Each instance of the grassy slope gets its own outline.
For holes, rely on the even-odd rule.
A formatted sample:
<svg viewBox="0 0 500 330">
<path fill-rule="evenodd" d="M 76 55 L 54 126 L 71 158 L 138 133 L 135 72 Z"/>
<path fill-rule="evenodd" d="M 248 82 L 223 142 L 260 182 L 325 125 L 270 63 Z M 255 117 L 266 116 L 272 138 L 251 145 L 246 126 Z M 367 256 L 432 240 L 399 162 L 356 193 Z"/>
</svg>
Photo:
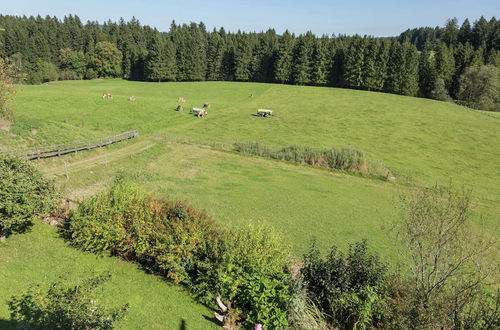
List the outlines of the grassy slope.
<svg viewBox="0 0 500 330">
<path fill-rule="evenodd" d="M 146 274 L 135 265 L 107 257 L 100 258 L 92 254 L 84 253 L 67 246 L 63 240 L 59 238 L 54 228 L 43 224 L 37 224 L 31 233 L 13 236 L 8 239 L 6 243 L 0 245 L 0 329 L 14 328 L 15 324 L 7 322 L 8 316 L 8 310 L 5 301 L 13 295 L 17 295 L 27 289 L 30 284 L 39 283 L 46 286 L 51 282 L 62 276 L 70 280 L 96 272 L 111 272 L 113 276 L 110 282 L 106 284 L 103 294 L 103 302 L 115 306 L 128 302 L 130 307 L 126 320 L 120 322 L 118 329 L 142 329 L 146 324 L 148 329 L 161 329 L 178 327 L 184 318 L 189 329 L 204 329 L 217 328 L 204 317 L 210 317 L 210 311 L 196 303 L 179 287 L 165 282 L 160 278 Z"/>
<path fill-rule="evenodd" d="M 65 172 L 64 162 L 68 162 L 68 178 L 60 176 L 57 181 L 76 197 L 94 192 L 120 170 L 154 191 L 184 199 L 208 210 L 216 219 L 230 225 L 259 221 L 268 221 L 286 234 L 295 254 L 303 253 L 312 235 L 316 236 L 323 248 L 333 243 L 343 246 L 355 240 L 369 238 L 371 243 L 386 259 L 397 260 L 397 251 L 387 237 L 386 222 L 396 219 L 394 204 L 399 193 L 405 186 L 349 176 L 268 160 L 225 153 L 194 145 L 169 142 L 156 137 L 163 135 L 185 137 L 197 140 L 226 142 L 259 140 L 272 145 L 300 144 L 315 146 L 349 146 L 365 150 L 370 158 L 381 160 L 401 173 L 412 176 L 416 183 L 427 185 L 452 179 L 457 184 L 466 184 L 472 187 L 479 198 L 475 202 L 475 218 L 478 224 L 498 235 L 500 156 L 500 121 L 450 104 L 427 100 L 377 93 L 336 89 L 239 83 L 144 83 L 115 81 L 66 82 L 42 86 L 24 86 L 17 100 L 17 120 L 10 133 L 0 132 L 0 138 L 5 146 L 68 142 L 103 136 L 130 129 L 140 129 L 141 138 L 104 149 L 38 162 L 48 174 Z M 187 98 L 186 109 L 209 101 L 213 106 L 207 118 L 201 119 L 173 111 L 177 95 Z M 275 109 L 276 117 L 267 119 L 250 116 L 259 107 Z M 99 98 L 104 91 L 113 93 L 114 99 L 105 101 Z M 130 94 L 139 97 L 134 104 L 125 100 Z M 32 271 L 19 266 L 18 271 L 28 276 Z M 247 96 L 252 92 L 257 96 L 252 99 Z M 37 231 L 34 235 L 42 236 L 44 232 Z"/>
</svg>

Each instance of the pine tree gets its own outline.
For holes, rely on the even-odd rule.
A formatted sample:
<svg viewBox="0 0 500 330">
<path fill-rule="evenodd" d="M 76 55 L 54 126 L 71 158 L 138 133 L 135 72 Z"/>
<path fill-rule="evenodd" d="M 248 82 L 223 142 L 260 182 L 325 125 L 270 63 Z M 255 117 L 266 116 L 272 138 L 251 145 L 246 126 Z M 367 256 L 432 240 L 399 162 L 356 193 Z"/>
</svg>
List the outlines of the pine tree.
<svg viewBox="0 0 500 330">
<path fill-rule="evenodd" d="M 420 55 L 419 62 L 419 92 L 418 94 L 420 97 L 431 98 L 433 92 L 436 88 L 437 73 L 436 70 L 435 59 L 433 55 L 430 50 L 430 46 L 428 43 L 424 48 Z"/>
<path fill-rule="evenodd" d="M 345 54 L 345 66 L 344 81 L 347 87 L 356 88 L 360 88 L 364 87 L 364 80 L 363 82 L 364 73 L 363 71 L 364 65 L 366 46 L 366 38 L 362 38 L 359 36 L 354 36 L 351 40 Z"/>
<path fill-rule="evenodd" d="M 311 79 L 312 57 L 314 41 L 314 35 L 310 32 L 305 33 L 307 34 L 299 36 L 299 37 L 294 50 L 294 56 L 292 74 L 292 79 L 293 83 L 301 85 L 305 85 L 310 83 Z"/>
<path fill-rule="evenodd" d="M 376 73 L 375 78 L 376 76 L 374 88 L 376 90 L 383 91 L 385 83 L 388 75 L 387 70 L 391 45 L 390 41 L 383 41 L 380 46 L 376 59 Z"/>
<path fill-rule="evenodd" d="M 394 41 L 391 45 L 389 53 L 388 63 L 387 70 L 387 77 L 384 89 L 388 92 L 398 94 L 402 94 L 403 79 L 402 75 L 403 70 L 401 69 L 405 67 L 405 58 L 403 50 L 403 46 L 398 42 Z"/>
<path fill-rule="evenodd" d="M 455 61 L 453 55 L 447 46 L 443 42 L 439 42 L 437 46 L 435 53 L 436 70 L 438 79 L 442 79 L 444 83 L 446 90 L 450 90 L 455 70 Z"/>
<path fill-rule="evenodd" d="M 145 65 L 145 76 L 146 80 L 155 81 L 161 82 L 167 80 L 175 80 L 175 64 L 172 51 L 168 52 L 167 44 L 164 37 L 158 32 L 155 35 L 148 54 Z"/>
<path fill-rule="evenodd" d="M 330 64 L 328 58 L 328 41 L 329 41 L 327 36 L 323 36 L 322 38 L 315 40 L 313 55 L 312 54 L 313 67 L 312 71 L 311 78 L 313 84 L 319 86 L 324 86 L 328 81 L 329 70 Z"/>
<path fill-rule="evenodd" d="M 471 44 L 467 43 L 463 45 L 459 43 L 455 50 L 454 57 L 455 67 L 453 78 L 450 89 L 450 94 L 454 99 L 457 95 L 459 90 L 459 80 L 461 76 L 464 72 L 466 68 L 472 65 L 474 58 L 475 53 L 473 48 Z"/>
<path fill-rule="evenodd" d="M 223 37 L 215 30 L 210 34 L 208 38 L 207 59 L 207 80 L 215 81 L 224 79 L 222 70 L 225 50 L 225 43 Z"/>
<path fill-rule="evenodd" d="M 236 37 L 236 44 L 234 52 L 234 71 L 235 79 L 239 81 L 249 81 L 251 77 L 251 67 L 253 56 L 252 51 L 252 47 L 249 35 L 242 33 L 238 33 Z"/>
<path fill-rule="evenodd" d="M 488 41 L 490 32 L 490 27 L 488 22 L 482 15 L 479 20 L 474 23 L 474 26 L 472 30 L 472 45 L 476 48 L 477 48 L 484 44 L 485 46 Z"/>
<path fill-rule="evenodd" d="M 367 40 L 367 46 L 365 50 L 363 67 L 362 70 L 362 74 L 363 88 L 370 90 L 380 90 L 379 83 L 379 66 L 381 65 L 378 61 L 380 50 L 380 42 L 375 39 L 371 38 Z"/>
<path fill-rule="evenodd" d="M 279 43 L 274 73 L 274 81 L 282 83 L 287 83 L 291 82 L 292 68 L 293 57 L 294 41 L 294 36 L 290 34 L 287 29 L 280 38 Z"/>
<path fill-rule="evenodd" d="M 417 95 L 418 89 L 418 76 L 419 62 L 418 64 L 419 55 L 415 45 L 408 42 L 403 43 L 404 63 L 404 67 L 402 68 L 401 83 L 400 90 L 403 95 L 413 96 Z"/>
<path fill-rule="evenodd" d="M 468 19 L 465 19 L 461 27 L 460 28 L 458 35 L 458 42 L 464 44 L 467 42 L 469 42 L 470 43 L 472 39 L 472 32 L 470 23 Z"/>
</svg>

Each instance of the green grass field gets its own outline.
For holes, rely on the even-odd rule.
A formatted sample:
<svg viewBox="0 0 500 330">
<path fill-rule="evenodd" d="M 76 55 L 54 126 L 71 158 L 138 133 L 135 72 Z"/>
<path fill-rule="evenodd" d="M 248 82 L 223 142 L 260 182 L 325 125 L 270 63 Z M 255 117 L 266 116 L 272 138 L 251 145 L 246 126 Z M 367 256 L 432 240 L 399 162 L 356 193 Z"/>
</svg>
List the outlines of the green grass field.
<svg viewBox="0 0 500 330">
<path fill-rule="evenodd" d="M 0 130 L 0 149 L 6 149 L 74 142 L 111 135 L 136 128 L 141 134 L 139 138 L 100 149 L 36 162 L 42 171 L 55 178 L 66 195 L 73 199 L 83 198 L 104 188 L 119 172 L 160 195 L 182 199 L 208 211 L 218 221 L 231 227 L 258 221 L 269 223 L 284 234 L 295 255 L 301 255 L 307 248 L 311 238 L 316 237 L 321 248 L 325 249 L 333 244 L 345 247 L 350 243 L 365 238 L 385 260 L 394 264 L 401 260 L 389 232 L 390 223 L 398 219 L 397 202 L 400 192 L 438 183 L 471 187 L 475 195 L 473 217 L 477 230 L 484 230 L 495 236 L 499 235 L 498 218 L 500 211 L 500 122 L 497 118 L 447 103 L 380 93 L 339 89 L 228 82 L 158 83 L 129 82 L 121 80 L 95 80 L 52 83 L 40 86 L 23 86 L 15 101 L 16 121 L 9 131 Z M 195 304 L 185 292 L 139 270 L 135 266 L 110 258 L 99 259 L 66 246 L 51 227 L 37 224 L 31 234 L 15 236 L 0 248 L 0 263 L 9 262 L 9 266 L 0 268 L 0 299 L 18 293 L 33 281 L 47 281 L 67 272 L 76 277 L 89 268 L 107 269 L 116 275 L 104 299 L 131 302 L 132 307 L 125 325 L 131 327 L 141 320 L 151 327 L 177 326 L 182 318 L 188 320 L 188 329 L 212 325 L 201 316 L 208 315 L 205 308 Z M 216 143 L 229 144 L 237 141 L 256 141 L 275 146 L 295 144 L 318 147 L 350 147 L 365 151 L 369 159 L 382 162 L 396 173 L 397 181 L 391 182 L 227 152 L 216 147 Z M 187 109 L 206 102 L 213 104 L 206 118 L 197 118 L 187 113 Z M 251 116 L 259 108 L 273 109 L 276 115 L 270 119 Z M 184 112 L 174 111 L 178 95 L 186 99 Z M 6 306 L 2 303 L 0 307 L 0 320 L 8 318 Z M 113 100 L 102 100 L 102 92 L 113 93 Z M 131 94 L 137 96 L 137 102 L 126 101 Z M 142 307 L 145 299 L 151 303 L 151 308 Z M 174 300 L 178 302 L 175 308 L 171 307 Z"/>
</svg>

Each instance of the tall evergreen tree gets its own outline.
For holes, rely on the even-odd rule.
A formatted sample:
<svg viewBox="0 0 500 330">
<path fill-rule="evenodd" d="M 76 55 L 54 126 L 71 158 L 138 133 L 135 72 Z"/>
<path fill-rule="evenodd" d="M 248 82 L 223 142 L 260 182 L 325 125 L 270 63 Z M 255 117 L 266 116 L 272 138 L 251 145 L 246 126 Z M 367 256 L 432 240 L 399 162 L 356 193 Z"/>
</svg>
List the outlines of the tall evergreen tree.
<svg viewBox="0 0 500 330">
<path fill-rule="evenodd" d="M 363 82 L 364 75 L 363 71 L 364 67 L 365 54 L 366 50 L 366 38 L 361 38 L 360 36 L 356 36 L 351 39 L 348 47 L 345 54 L 344 81 L 347 87 L 356 88 L 364 88 L 364 80 Z"/>
<path fill-rule="evenodd" d="M 293 58 L 294 40 L 294 36 L 292 35 L 286 30 L 279 40 L 276 62 L 274 72 L 274 81 L 282 83 L 287 83 L 291 82 Z"/>
<path fill-rule="evenodd" d="M 400 90 L 403 95 L 413 96 L 417 95 L 418 89 L 418 71 L 419 67 L 418 63 L 419 55 L 415 45 L 408 42 L 404 42 L 402 46 L 403 47 L 404 61 L 404 67 L 402 67 L 401 83 Z"/>
<path fill-rule="evenodd" d="M 319 86 L 323 86 L 327 84 L 329 75 L 330 63 L 328 53 L 328 44 L 329 40 L 327 36 L 323 36 L 322 38 L 316 40 L 314 45 L 314 49 L 312 57 L 313 65 L 311 76 L 311 80 L 313 84 Z"/>
<path fill-rule="evenodd" d="M 158 32 L 154 36 L 145 64 L 145 76 L 146 80 L 157 81 L 175 80 L 175 59 L 173 55 L 173 49 L 167 47 L 167 43 L 164 37 Z"/>
<path fill-rule="evenodd" d="M 419 90 L 418 94 L 420 97 L 431 98 L 433 92 L 436 88 L 437 73 L 436 71 L 435 58 L 430 50 L 430 45 L 428 44 L 424 48 L 420 55 L 419 62 Z"/>
<path fill-rule="evenodd" d="M 367 40 L 367 47 L 365 48 L 364 61 L 362 70 L 362 74 L 363 88 L 370 90 L 380 90 L 379 81 L 379 77 L 380 73 L 379 70 L 379 66 L 382 64 L 378 62 L 380 50 L 380 42 L 372 37 Z"/>
<path fill-rule="evenodd" d="M 251 67 L 253 56 L 252 46 L 250 36 L 244 33 L 238 33 L 235 39 L 236 43 L 234 51 L 234 71 L 235 79 L 239 81 L 249 81 L 251 77 Z"/>
<path fill-rule="evenodd" d="M 207 59 L 207 80 L 215 81 L 225 79 L 222 70 L 225 50 L 225 41 L 223 37 L 215 30 L 211 33 L 210 33 L 208 38 Z"/>
<path fill-rule="evenodd" d="M 294 56 L 292 74 L 292 79 L 293 83 L 301 85 L 305 85 L 311 83 L 312 54 L 314 49 L 314 35 L 310 32 L 308 32 L 304 35 L 299 36 L 294 51 Z"/>
</svg>

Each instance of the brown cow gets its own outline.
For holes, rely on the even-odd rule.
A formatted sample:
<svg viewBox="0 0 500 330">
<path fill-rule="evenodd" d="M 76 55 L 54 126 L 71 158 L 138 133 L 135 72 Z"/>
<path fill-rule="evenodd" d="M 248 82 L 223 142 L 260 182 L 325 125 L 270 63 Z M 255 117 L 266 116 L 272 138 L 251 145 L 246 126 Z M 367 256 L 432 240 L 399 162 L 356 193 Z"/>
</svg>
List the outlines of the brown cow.
<svg viewBox="0 0 500 330">
<path fill-rule="evenodd" d="M 105 99 L 111 99 L 113 98 L 112 95 L 113 94 L 107 93 L 103 93 L 103 94 L 102 98 Z"/>
<path fill-rule="evenodd" d="M 131 101 L 136 101 L 136 96 L 130 96 L 128 100 Z"/>
</svg>

